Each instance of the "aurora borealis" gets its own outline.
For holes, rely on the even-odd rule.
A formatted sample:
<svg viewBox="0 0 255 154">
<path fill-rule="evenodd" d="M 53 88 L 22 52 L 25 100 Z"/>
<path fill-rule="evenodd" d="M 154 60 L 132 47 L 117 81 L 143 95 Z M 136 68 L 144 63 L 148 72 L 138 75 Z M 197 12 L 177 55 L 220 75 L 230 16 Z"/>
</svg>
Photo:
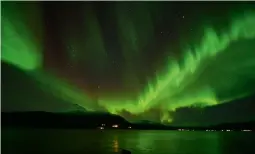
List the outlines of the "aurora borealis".
<svg viewBox="0 0 255 154">
<path fill-rule="evenodd" d="M 192 3 L 162 2 L 103 2 L 99 3 L 81 2 L 2 2 L 2 64 L 9 64 L 17 68 L 30 77 L 39 89 L 46 93 L 71 104 L 75 104 L 89 111 L 105 111 L 123 116 L 128 119 L 136 117 L 158 120 L 162 122 L 174 122 L 173 114 L 177 108 L 198 106 L 204 108 L 229 102 L 255 94 L 255 5 L 251 3 L 245 3 L 225 4 L 209 2 Z M 45 102 L 46 105 L 53 102 Z"/>
</svg>

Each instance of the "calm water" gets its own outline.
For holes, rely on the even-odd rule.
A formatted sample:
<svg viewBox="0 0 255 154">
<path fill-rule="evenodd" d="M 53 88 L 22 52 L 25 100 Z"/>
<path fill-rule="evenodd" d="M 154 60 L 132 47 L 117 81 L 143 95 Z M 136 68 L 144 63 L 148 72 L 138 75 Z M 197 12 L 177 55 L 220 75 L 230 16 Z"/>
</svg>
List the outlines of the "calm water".
<svg viewBox="0 0 255 154">
<path fill-rule="evenodd" d="M 243 153 L 255 154 L 255 133 L 249 132 L 189 132 L 167 131 L 128 131 L 120 130 L 116 131 L 110 130 L 106 131 L 94 130 L 2 130 L 2 150 L 3 154 L 10 153 L 30 153 L 32 152 L 37 154 L 42 153 L 74 154 L 99 153 L 118 152 L 120 148 L 128 149 L 134 154 L 245 154 Z"/>
</svg>

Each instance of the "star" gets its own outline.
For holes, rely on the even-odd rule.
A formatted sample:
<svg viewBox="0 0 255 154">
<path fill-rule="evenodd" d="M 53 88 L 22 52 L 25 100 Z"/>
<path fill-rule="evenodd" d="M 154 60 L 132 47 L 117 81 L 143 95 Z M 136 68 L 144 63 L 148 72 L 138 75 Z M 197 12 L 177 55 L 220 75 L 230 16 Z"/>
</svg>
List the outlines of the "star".
<svg viewBox="0 0 255 154">
<path fill-rule="evenodd" d="M 186 16 L 182 16 L 183 20 L 185 17 Z"/>
</svg>

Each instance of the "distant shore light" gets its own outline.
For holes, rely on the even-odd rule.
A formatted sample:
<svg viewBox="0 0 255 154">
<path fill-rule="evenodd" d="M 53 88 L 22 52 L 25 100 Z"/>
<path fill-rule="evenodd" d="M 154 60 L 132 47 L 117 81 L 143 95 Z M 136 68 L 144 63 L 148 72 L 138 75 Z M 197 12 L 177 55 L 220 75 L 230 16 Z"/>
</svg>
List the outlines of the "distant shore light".
<svg viewBox="0 0 255 154">
<path fill-rule="evenodd" d="M 244 131 L 253 131 L 251 130 L 241 130 Z"/>
<path fill-rule="evenodd" d="M 118 128 L 118 125 L 114 124 L 116 125 L 112 125 L 113 128 Z"/>
</svg>

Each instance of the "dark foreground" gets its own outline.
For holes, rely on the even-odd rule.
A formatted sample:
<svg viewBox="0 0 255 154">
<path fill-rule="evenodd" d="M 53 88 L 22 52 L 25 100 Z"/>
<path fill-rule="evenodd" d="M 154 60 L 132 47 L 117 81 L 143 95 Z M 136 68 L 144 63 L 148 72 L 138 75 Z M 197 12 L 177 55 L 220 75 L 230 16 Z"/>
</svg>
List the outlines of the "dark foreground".
<svg viewBox="0 0 255 154">
<path fill-rule="evenodd" d="M 34 153 L 41 154 L 89 154 L 102 153 L 100 154 L 119 153 L 121 148 L 130 150 L 134 154 L 247 154 L 254 154 L 255 152 L 254 146 L 255 140 L 255 133 L 251 132 L 206 132 L 202 131 L 186 132 L 162 130 L 161 131 L 141 130 L 94 130 L 70 129 L 10 129 L 4 128 L 2 131 L 2 154 Z"/>
</svg>

